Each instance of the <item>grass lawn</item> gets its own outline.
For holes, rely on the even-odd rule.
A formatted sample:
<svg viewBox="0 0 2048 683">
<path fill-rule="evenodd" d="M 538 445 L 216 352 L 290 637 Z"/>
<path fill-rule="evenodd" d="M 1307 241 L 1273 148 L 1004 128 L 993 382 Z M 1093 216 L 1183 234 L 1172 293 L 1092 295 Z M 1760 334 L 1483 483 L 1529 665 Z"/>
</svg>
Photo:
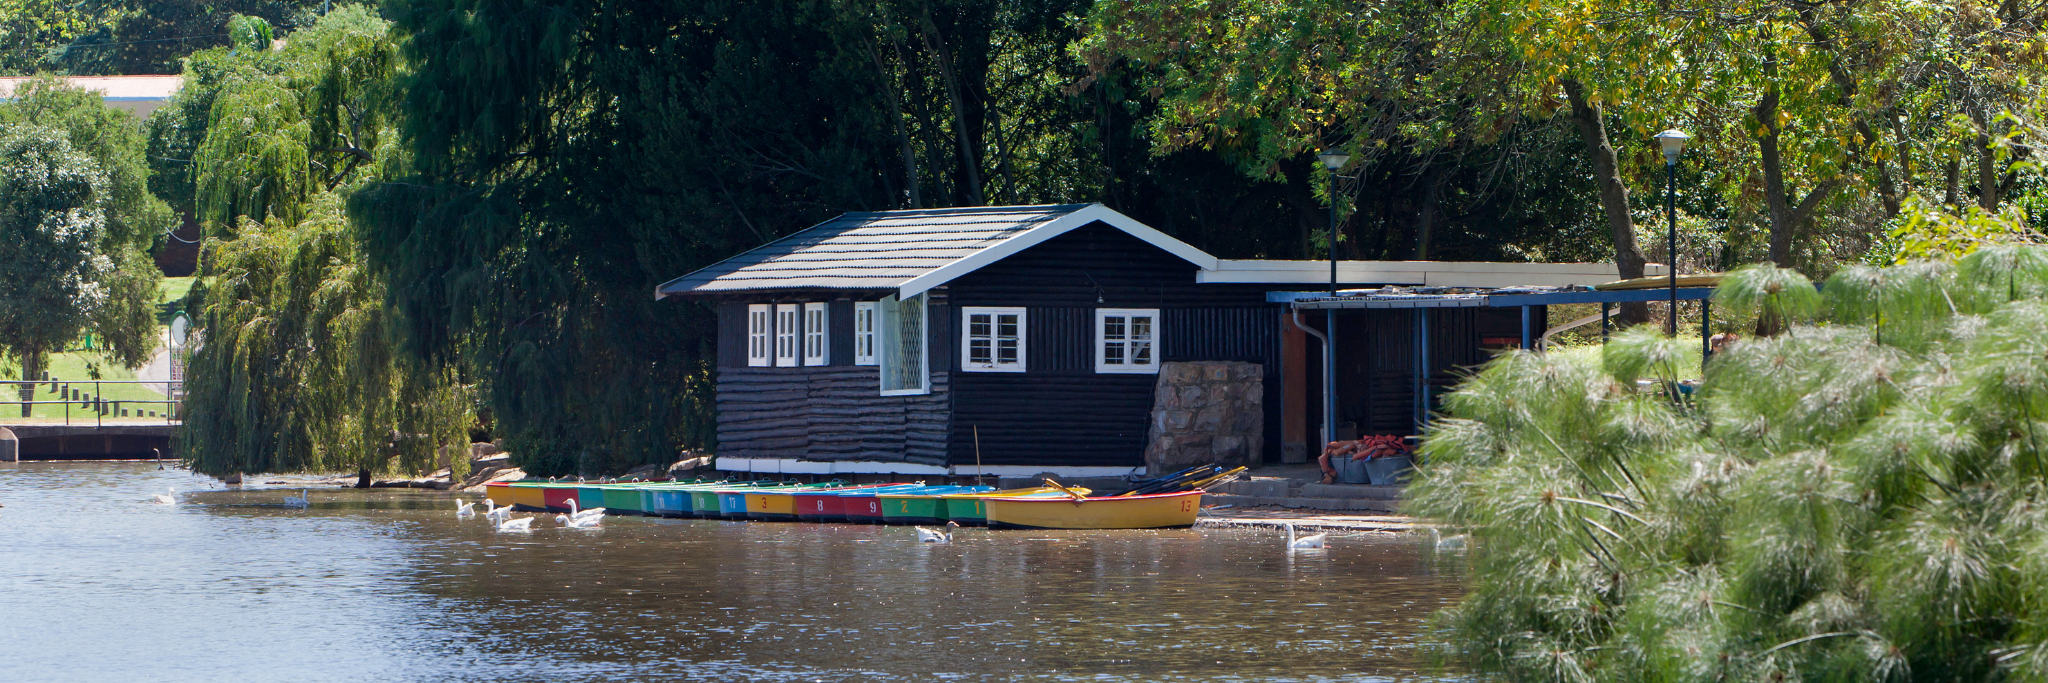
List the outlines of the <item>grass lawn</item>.
<svg viewBox="0 0 2048 683">
<path fill-rule="evenodd" d="M 97 394 L 106 401 L 115 402 L 142 401 L 162 401 L 165 397 L 148 385 L 126 384 L 105 384 L 96 386 L 91 383 L 90 366 L 97 365 L 102 381 L 133 381 L 137 377 L 133 371 L 106 363 L 91 352 L 68 352 L 50 356 L 48 372 L 57 381 L 38 383 L 32 401 L 64 401 L 69 396 L 60 392 L 77 391 L 81 400 L 68 406 L 72 420 L 92 420 L 95 415 L 87 402 L 87 397 Z M 35 405 L 33 416 L 38 419 L 60 419 L 65 418 L 67 406 L 62 404 Z M 168 405 L 161 403 L 124 403 L 117 407 L 128 409 L 130 419 L 137 417 L 137 411 L 157 411 L 161 415 Z M 0 383 L 0 400 L 19 401 L 19 383 Z M 21 419 L 19 404 L 0 405 L 0 421 Z M 117 413 L 109 412 L 108 418 L 116 417 Z"/>
</svg>

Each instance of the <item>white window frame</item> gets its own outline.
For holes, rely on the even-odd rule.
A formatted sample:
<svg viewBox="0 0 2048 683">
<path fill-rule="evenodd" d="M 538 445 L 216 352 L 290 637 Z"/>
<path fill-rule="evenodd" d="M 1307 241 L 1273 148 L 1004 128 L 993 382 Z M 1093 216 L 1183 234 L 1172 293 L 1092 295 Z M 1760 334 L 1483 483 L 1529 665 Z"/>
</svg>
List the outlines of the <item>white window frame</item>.
<svg viewBox="0 0 2048 683">
<path fill-rule="evenodd" d="M 1160 350 L 1160 309 L 1113 309 L 1096 309 L 1094 329 L 1096 372 L 1114 374 L 1154 374 L 1158 373 Z M 1142 340 L 1131 339 L 1131 318 L 1149 318 L 1149 338 Z M 1124 339 L 1108 339 L 1107 322 L 1112 317 L 1123 318 L 1125 326 Z M 1136 343 L 1142 342 L 1148 345 L 1149 353 L 1144 363 L 1130 362 L 1134 355 L 1131 351 Z M 1110 351 L 1112 347 L 1120 349 L 1125 362 L 1110 363 Z"/>
<path fill-rule="evenodd" d="M 801 304 L 775 304 L 774 328 L 774 366 L 779 367 L 796 367 L 799 363 Z"/>
<path fill-rule="evenodd" d="M 859 366 L 874 366 L 878 364 L 876 347 L 877 343 L 876 333 L 877 325 L 877 302 L 854 302 L 854 365 Z"/>
<path fill-rule="evenodd" d="M 772 365 L 772 350 L 773 306 L 769 304 L 749 304 L 747 308 L 747 366 L 752 367 L 767 367 Z"/>
<path fill-rule="evenodd" d="M 830 318 L 828 304 L 821 302 L 803 303 L 803 364 L 807 366 L 826 366 L 830 364 L 830 350 L 829 346 Z"/>
<path fill-rule="evenodd" d="M 929 395 L 931 386 L 928 342 L 930 323 L 928 297 L 921 293 L 908 302 L 899 302 L 896 296 L 885 297 L 878 305 L 877 327 L 879 331 L 877 349 L 883 388 L 879 394 L 883 396 Z M 891 361 L 901 354 L 914 359 L 917 367 L 909 371 L 900 367 L 892 367 Z M 891 377 L 915 381 L 890 390 Z M 907 321 L 901 313 L 905 310 L 912 311 L 916 319 Z M 915 339 L 903 339 L 903 334 L 907 331 L 915 335 Z M 905 346 L 913 347 L 907 353 L 903 350 Z"/>
<path fill-rule="evenodd" d="M 1027 366 L 1026 343 L 1027 317 L 1026 309 L 1021 307 L 962 307 L 960 350 L 962 371 L 975 372 L 1025 372 Z M 1005 337 L 999 331 L 1000 316 L 1015 315 L 1016 327 L 1012 340 L 1015 345 L 1015 359 L 1009 362 L 999 360 L 998 348 Z M 990 360 L 982 363 L 973 360 L 974 344 L 978 338 L 989 346 Z M 974 320 L 976 316 L 987 316 L 989 328 L 985 334 L 976 335 Z"/>
</svg>

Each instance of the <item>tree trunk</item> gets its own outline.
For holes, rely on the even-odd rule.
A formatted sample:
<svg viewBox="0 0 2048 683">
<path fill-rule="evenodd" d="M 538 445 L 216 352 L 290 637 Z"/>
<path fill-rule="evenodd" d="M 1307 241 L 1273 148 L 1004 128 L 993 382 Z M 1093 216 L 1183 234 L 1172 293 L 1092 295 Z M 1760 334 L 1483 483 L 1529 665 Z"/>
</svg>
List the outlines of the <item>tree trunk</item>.
<svg viewBox="0 0 2048 683">
<path fill-rule="evenodd" d="M 1417 232 L 1416 260 L 1425 261 L 1429 259 L 1434 223 L 1438 212 L 1440 197 L 1440 173 L 1433 163 L 1424 178 L 1425 188 L 1422 208 L 1418 215 Z"/>
<path fill-rule="evenodd" d="M 358 477 L 356 488 L 365 489 L 370 488 L 372 483 L 371 471 L 366 468 L 359 468 Z"/>
<path fill-rule="evenodd" d="M 1960 157 L 1952 156 L 1948 161 L 1945 167 L 1945 183 L 1946 189 L 1944 203 L 1950 210 L 1959 214 L 1961 197 L 1960 184 Z"/>
<path fill-rule="evenodd" d="M 1999 181 L 1989 128 L 1990 122 L 1980 109 L 1972 114 L 1979 127 L 1977 156 L 1978 196 L 1979 207 L 1986 211 L 1991 211 L 1996 209 L 2000 200 L 1999 193 Z"/>
<path fill-rule="evenodd" d="M 1595 179 L 1600 189 L 1601 204 L 1609 224 L 1616 251 L 1617 274 L 1622 279 L 1643 278 L 1646 259 L 1636 242 L 1629 207 L 1628 191 L 1618 173 L 1618 160 L 1604 128 L 1601 110 L 1585 98 L 1582 84 L 1572 78 L 1561 81 L 1570 105 L 1570 117 L 1578 129 L 1594 165 Z M 1649 320 L 1648 306 L 1640 302 L 1621 303 L 1618 317 L 1623 325 L 1639 324 Z"/>
<path fill-rule="evenodd" d="M 1841 181 L 1834 179 L 1820 182 L 1795 204 L 1786 185 L 1779 146 L 1781 132 L 1777 120 L 1779 101 L 1779 89 L 1774 84 L 1768 87 L 1753 112 L 1765 132 L 1758 141 L 1769 220 L 1769 258 L 1781 268 L 1794 267 L 1792 250 L 1797 234 L 1822 200 L 1832 193 Z M 1774 69 L 1767 64 L 1765 73 L 1774 75 Z"/>
<path fill-rule="evenodd" d="M 883 88 L 886 93 L 905 169 L 908 207 L 912 209 L 921 208 L 921 191 L 914 149 L 903 120 L 904 116 L 898 89 L 898 80 L 893 68 L 888 67 L 873 44 L 869 42 L 868 46 L 871 59 L 883 79 Z M 899 59 L 903 58 L 904 50 L 899 38 L 894 41 L 895 52 Z"/>
<path fill-rule="evenodd" d="M 23 403 L 21 407 L 21 417 L 26 418 L 32 417 L 33 405 L 28 402 L 33 401 L 37 382 L 40 378 L 45 366 L 45 355 L 40 351 L 29 351 L 22 354 L 22 382 L 19 386 L 20 399 Z"/>
<path fill-rule="evenodd" d="M 928 6 L 923 15 L 923 32 L 927 47 L 933 54 L 948 96 L 953 115 L 960 162 L 963 170 L 968 190 L 967 202 L 972 206 L 984 205 L 978 163 L 966 116 L 966 104 L 963 100 L 959 80 L 946 49 L 945 42 L 931 16 Z"/>
</svg>

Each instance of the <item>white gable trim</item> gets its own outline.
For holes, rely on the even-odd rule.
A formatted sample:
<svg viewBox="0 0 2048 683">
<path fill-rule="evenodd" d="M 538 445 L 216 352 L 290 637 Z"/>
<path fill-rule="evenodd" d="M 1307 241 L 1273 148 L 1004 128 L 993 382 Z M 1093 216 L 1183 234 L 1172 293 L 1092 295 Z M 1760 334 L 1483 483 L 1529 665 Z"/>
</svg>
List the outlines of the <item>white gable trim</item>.
<svg viewBox="0 0 2048 683">
<path fill-rule="evenodd" d="M 899 288 L 899 298 L 910 298 L 1070 231 L 1097 221 L 1107 224 L 1206 270 L 1213 270 L 1219 265 L 1218 259 L 1184 242 L 1180 241 L 1098 203 L 1072 212 L 905 282 Z"/>
</svg>

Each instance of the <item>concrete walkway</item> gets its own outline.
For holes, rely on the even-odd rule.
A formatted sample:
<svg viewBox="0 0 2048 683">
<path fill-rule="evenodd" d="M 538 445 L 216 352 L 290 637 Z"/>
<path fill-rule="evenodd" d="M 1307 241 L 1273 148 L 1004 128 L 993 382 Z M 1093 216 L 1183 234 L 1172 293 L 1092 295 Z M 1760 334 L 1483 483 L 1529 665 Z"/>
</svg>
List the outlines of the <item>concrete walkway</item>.
<svg viewBox="0 0 2048 683">
<path fill-rule="evenodd" d="M 1410 517 L 1394 515 L 1374 516 L 1331 515 L 1299 510 L 1269 509 L 1205 508 L 1196 522 L 1196 528 L 1242 527 L 1249 528 L 1282 528 L 1284 524 L 1291 523 L 1301 530 L 1324 529 L 1384 533 L 1401 533 L 1427 529 L 1431 527 Z"/>
</svg>

